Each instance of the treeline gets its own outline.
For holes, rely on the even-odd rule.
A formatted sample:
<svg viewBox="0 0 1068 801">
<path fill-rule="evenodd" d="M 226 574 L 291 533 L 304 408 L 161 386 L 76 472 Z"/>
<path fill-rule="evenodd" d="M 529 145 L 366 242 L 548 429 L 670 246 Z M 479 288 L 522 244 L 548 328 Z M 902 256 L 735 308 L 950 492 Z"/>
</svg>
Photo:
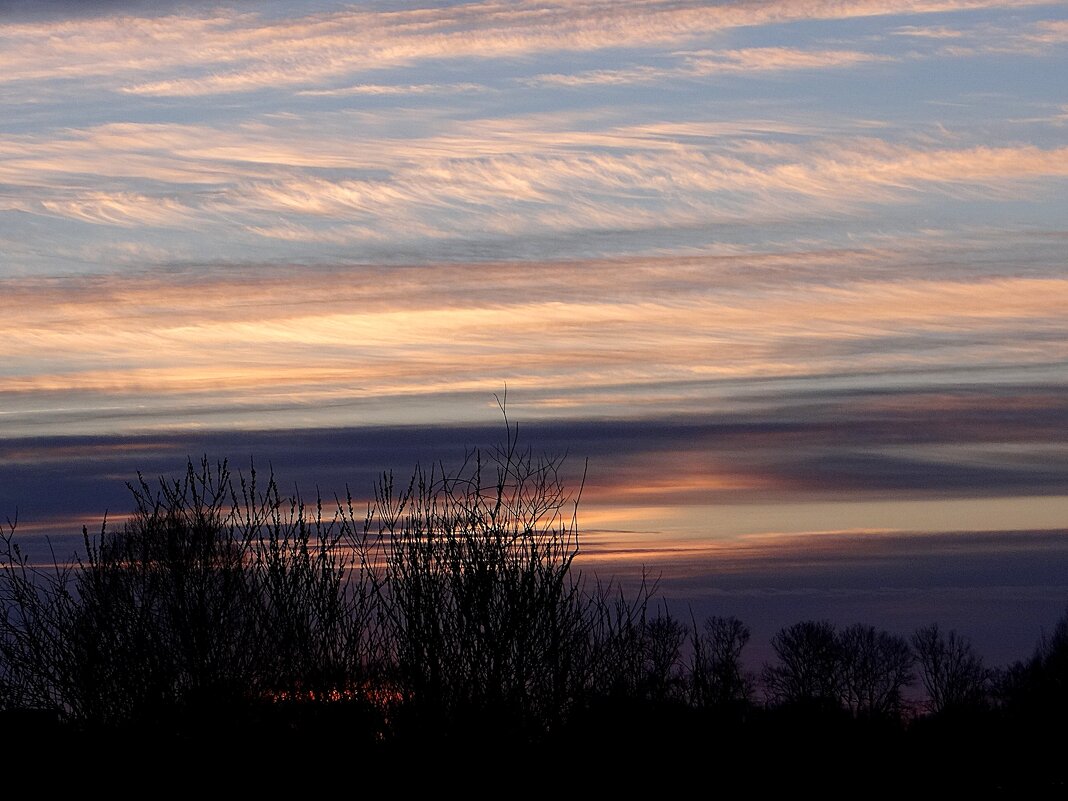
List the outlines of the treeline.
<svg viewBox="0 0 1068 801">
<path fill-rule="evenodd" d="M 572 566 L 579 546 L 573 498 L 560 477 L 561 460 L 520 448 L 513 428 L 503 445 L 472 453 L 458 470 L 419 469 L 403 484 L 383 474 L 366 508 L 345 497 L 328 504 L 283 497 L 272 477 L 233 476 L 225 464 L 191 463 L 180 480 L 131 483 L 135 512 L 120 528 L 84 533 L 84 551 L 68 562 L 42 567 L 21 549 L 13 521 L 0 538 L 0 727 L 7 739 L 24 730 L 78 738 L 100 732 L 162 736 L 178 741 L 254 732 L 259 736 L 326 738 L 386 751 L 416 743 L 548 747 L 561 744 L 687 749 L 777 743 L 803 754 L 812 734 L 901 744 L 946 731 L 1030 733 L 1064 722 L 1068 695 L 1068 621 L 1062 620 L 1030 659 L 1003 670 L 989 670 L 965 639 L 931 624 L 906 638 L 859 624 L 840 629 L 825 621 L 803 621 L 780 630 L 771 642 L 776 658 L 757 673 L 745 669 L 749 628 L 735 617 L 679 618 L 655 600 L 655 586 L 647 581 L 633 591 L 585 578 Z M 920 683 L 927 700 L 921 710 L 909 702 L 908 689 Z"/>
</svg>

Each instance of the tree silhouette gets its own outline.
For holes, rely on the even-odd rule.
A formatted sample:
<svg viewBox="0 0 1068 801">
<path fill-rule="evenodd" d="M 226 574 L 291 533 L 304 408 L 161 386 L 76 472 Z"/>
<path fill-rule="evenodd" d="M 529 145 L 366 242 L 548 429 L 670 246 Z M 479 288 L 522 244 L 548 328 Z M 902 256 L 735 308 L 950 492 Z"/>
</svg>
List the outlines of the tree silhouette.
<svg viewBox="0 0 1068 801">
<path fill-rule="evenodd" d="M 677 701 L 684 695 L 682 689 L 684 678 L 680 670 L 682 648 L 687 636 L 685 628 L 678 620 L 671 616 L 665 608 L 661 608 L 645 628 L 646 673 L 644 695 L 654 702 Z"/>
<path fill-rule="evenodd" d="M 842 685 L 840 644 L 833 624 L 827 621 L 803 621 L 782 629 L 773 636 L 771 643 L 779 663 L 766 665 L 763 672 L 763 681 L 770 698 L 782 705 L 816 708 L 836 708 L 839 703 Z"/>
<path fill-rule="evenodd" d="M 979 708 L 986 703 L 989 675 L 981 657 L 974 653 L 970 642 L 952 630 L 945 636 L 936 623 L 917 629 L 912 638 L 912 644 L 921 668 L 922 681 L 928 696 L 928 709 L 934 714 L 944 714 Z"/>
<path fill-rule="evenodd" d="M 693 638 L 693 658 L 691 672 L 691 690 L 693 702 L 698 706 L 729 707 L 748 703 L 752 699 L 753 681 L 741 664 L 741 654 L 750 638 L 750 630 L 742 621 L 734 617 L 709 616 L 705 621 L 702 632 L 698 633 L 695 626 Z"/>
<path fill-rule="evenodd" d="M 1068 611 L 1057 622 L 1051 634 L 1043 636 L 1029 659 L 1016 662 L 996 675 L 996 694 L 1008 713 L 1015 719 L 1025 720 L 1038 725 L 1048 725 L 1068 714 Z"/>
<path fill-rule="evenodd" d="M 914 682 L 913 664 L 915 660 L 907 641 L 902 637 L 857 623 L 843 630 L 838 634 L 841 664 L 841 689 L 844 702 L 855 717 L 872 718 L 898 717 L 902 710 L 902 690 Z"/>
</svg>

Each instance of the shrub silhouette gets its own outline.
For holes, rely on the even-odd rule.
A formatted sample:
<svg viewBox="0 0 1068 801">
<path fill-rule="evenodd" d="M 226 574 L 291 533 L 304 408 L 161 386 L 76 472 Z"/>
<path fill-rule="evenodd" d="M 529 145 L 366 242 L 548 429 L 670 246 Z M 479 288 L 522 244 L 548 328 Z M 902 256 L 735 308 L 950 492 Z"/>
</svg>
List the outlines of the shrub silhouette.
<svg viewBox="0 0 1068 801">
<path fill-rule="evenodd" d="M 382 476 L 364 512 L 348 494 L 326 515 L 320 498 L 311 511 L 298 499 L 282 498 L 272 475 L 261 488 L 255 476 L 233 478 L 226 464 L 188 463 L 184 477 L 153 486 L 141 476 L 131 486 L 136 511 L 119 531 L 104 526 L 95 538 L 83 531 L 85 553 L 67 565 L 37 566 L 21 551 L 10 523 L 0 546 L 0 708 L 48 710 L 81 726 L 144 727 L 187 734 L 208 726 L 258 724 L 282 707 L 342 701 L 359 710 L 370 737 L 466 734 L 481 728 L 509 726 L 517 736 L 536 738 L 562 725 L 570 709 L 598 688 L 590 679 L 606 661 L 594 634 L 595 597 L 585 592 L 571 564 L 578 551 L 576 503 L 558 475 L 563 457 L 539 457 L 518 445 L 518 431 L 506 419 L 507 439 L 495 449 L 472 452 L 456 471 L 416 469 L 410 481 L 399 490 L 390 475 Z"/>
<path fill-rule="evenodd" d="M 457 470 L 416 468 L 405 485 L 383 474 L 365 510 L 348 493 L 329 511 L 281 496 L 272 475 L 261 485 L 255 472 L 234 477 L 226 463 L 190 462 L 181 478 L 150 483 L 140 476 L 130 485 L 135 511 L 117 531 L 105 524 L 95 537 L 83 530 L 84 552 L 66 565 L 36 566 L 20 549 L 11 523 L 1 539 L 0 579 L 4 616 L 0 622 L 0 689 L 4 708 L 46 710 L 82 728 L 115 727 L 179 735 L 275 722 L 288 727 L 317 719 L 312 709 L 345 703 L 363 727 L 355 735 L 379 742 L 399 738 L 539 740 L 566 729 L 578 715 L 628 699 L 655 705 L 684 703 L 689 693 L 682 660 L 687 630 L 662 607 L 651 606 L 657 582 L 646 580 L 632 594 L 613 583 L 588 582 L 572 567 L 579 545 L 575 513 L 582 487 L 572 496 L 560 476 L 564 457 L 540 456 L 519 445 L 517 429 L 506 421 L 507 438 L 493 449 L 471 451 Z"/>
<path fill-rule="evenodd" d="M 254 472 L 236 488 L 225 462 L 212 467 L 206 459 L 197 467 L 190 462 L 183 478 L 153 487 L 141 477 L 131 486 L 136 511 L 118 532 L 104 527 L 96 538 L 83 531 L 85 553 L 71 565 L 45 570 L 34 567 L 13 540 L 13 525 L 4 540 L 2 588 L 6 614 L 0 632 L 0 658 L 4 666 L 10 706 L 49 709 L 83 724 L 152 726 L 172 729 L 238 720 L 260 701 L 281 698 L 315 698 L 352 683 L 368 672 L 376 638 L 371 596 L 366 577 L 350 569 L 360 557 L 360 549 L 341 545 L 350 528 L 342 517 L 324 521 L 320 508 L 311 519 L 299 500 L 282 501 L 272 477 L 260 492 Z"/>
<path fill-rule="evenodd" d="M 75 600 L 71 593 L 72 567 L 55 562 L 53 571 L 40 570 L 30 561 L 15 538 L 17 519 L 9 522 L 0 539 L 0 665 L 0 711 L 10 712 L 28 710 L 58 712 L 64 705 L 65 666 L 70 660 L 70 644 L 68 640 Z"/>
<path fill-rule="evenodd" d="M 516 429 L 509 427 L 506 442 L 488 453 L 472 452 L 456 472 L 417 468 L 409 484 L 399 492 L 390 474 L 379 481 L 370 518 L 384 547 L 384 567 L 374 580 L 390 650 L 393 682 L 403 697 L 405 709 L 424 733 L 447 731 L 450 725 L 514 727 L 532 737 L 559 725 L 582 677 L 587 623 L 580 583 L 570 570 L 579 545 L 574 509 L 578 499 L 570 496 L 560 478 L 560 457 L 535 457 L 530 449 L 519 449 Z"/>
</svg>

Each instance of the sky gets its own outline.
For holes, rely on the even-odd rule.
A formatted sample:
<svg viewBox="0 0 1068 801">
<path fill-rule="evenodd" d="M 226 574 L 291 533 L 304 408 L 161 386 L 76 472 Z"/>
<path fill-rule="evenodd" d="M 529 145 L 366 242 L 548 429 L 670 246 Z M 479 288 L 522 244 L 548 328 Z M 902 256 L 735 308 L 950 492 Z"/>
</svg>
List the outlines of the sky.
<svg viewBox="0 0 1068 801">
<path fill-rule="evenodd" d="M 970 637 L 993 664 L 1024 657 L 1068 607 L 1068 2 L 1029 0 L 677 0 L 329 3 L 325 2 L 0 2 L 0 521 L 17 517 L 20 536 L 72 546 L 82 529 L 130 511 L 129 479 L 180 473 L 189 457 L 271 466 L 284 488 L 366 496 L 380 471 L 461 458 L 465 448 L 495 443 L 504 429 L 495 394 L 534 450 L 568 454 L 566 479 L 576 487 L 589 460 L 579 510 L 583 573 L 632 577 L 647 569 L 677 614 L 738 614 L 764 643 L 778 627 L 807 618 L 869 623 L 901 633 L 935 620 Z"/>
</svg>

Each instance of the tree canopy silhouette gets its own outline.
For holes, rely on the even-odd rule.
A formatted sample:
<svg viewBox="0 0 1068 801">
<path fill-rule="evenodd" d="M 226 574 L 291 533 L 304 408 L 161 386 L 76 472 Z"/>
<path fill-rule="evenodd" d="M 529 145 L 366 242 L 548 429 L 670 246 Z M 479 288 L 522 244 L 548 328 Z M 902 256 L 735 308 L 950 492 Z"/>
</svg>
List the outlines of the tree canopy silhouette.
<svg viewBox="0 0 1068 801">
<path fill-rule="evenodd" d="M 190 461 L 178 477 L 130 482 L 134 511 L 120 526 L 82 533 L 82 549 L 70 559 L 41 563 L 24 552 L 14 520 L 0 534 L 0 723 L 32 717 L 87 734 L 105 730 L 189 739 L 220 732 L 307 736 L 315 732 L 372 747 L 433 742 L 436 748 L 598 742 L 610 748 L 630 748 L 654 732 L 659 749 L 717 746 L 744 762 L 743 744 L 796 743 L 797 731 L 821 731 L 852 752 L 858 771 L 869 765 L 850 732 L 911 731 L 914 717 L 931 722 L 926 737 L 951 730 L 970 747 L 1013 749 L 1018 758 L 1054 751 L 1026 727 L 1058 726 L 1068 705 L 1068 614 L 1026 661 L 992 673 L 964 637 L 930 624 L 906 638 L 859 623 L 839 629 L 827 620 L 805 620 L 780 629 L 770 641 L 776 657 L 757 677 L 742 663 L 751 630 L 738 618 L 713 615 L 684 626 L 656 596 L 658 583 L 646 575 L 631 589 L 585 576 L 575 567 L 580 548 L 577 515 L 584 475 L 569 489 L 562 456 L 535 454 L 505 417 L 506 437 L 493 447 L 468 451 L 457 466 L 417 466 L 403 482 L 382 473 L 367 500 L 284 497 L 272 475 L 234 473 L 225 461 Z M 927 696 L 926 717 L 904 695 L 918 673 Z"/>
</svg>

